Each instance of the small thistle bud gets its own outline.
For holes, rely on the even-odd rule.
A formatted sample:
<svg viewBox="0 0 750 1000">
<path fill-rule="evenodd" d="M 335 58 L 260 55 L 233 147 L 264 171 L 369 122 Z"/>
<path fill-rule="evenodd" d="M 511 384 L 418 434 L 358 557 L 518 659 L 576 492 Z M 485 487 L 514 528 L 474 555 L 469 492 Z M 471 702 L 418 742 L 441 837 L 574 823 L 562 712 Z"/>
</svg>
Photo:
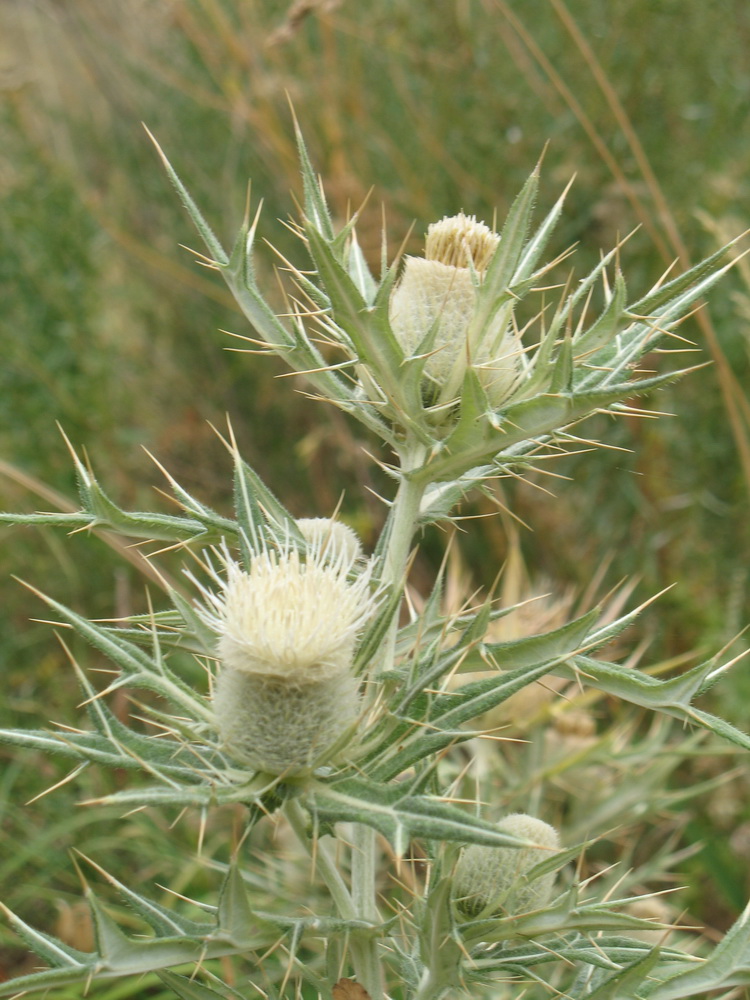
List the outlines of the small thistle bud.
<svg viewBox="0 0 750 1000">
<path fill-rule="evenodd" d="M 556 851 L 559 847 L 559 837 L 557 831 L 547 823 L 525 814 L 513 814 L 499 822 L 496 827 L 503 832 L 534 842 L 538 847 L 518 848 L 506 847 L 496 848 L 472 844 L 464 850 L 456 868 L 453 884 L 453 897 L 460 913 L 469 918 L 502 914 L 519 914 L 542 907 L 550 900 L 555 875 L 551 873 L 529 882 L 526 877 L 531 868 L 547 858 L 549 850 Z"/>
<path fill-rule="evenodd" d="M 318 549 L 322 555 L 332 562 L 342 559 L 351 566 L 362 557 L 362 550 L 359 538 L 351 528 L 341 522 L 326 518 L 303 518 L 295 522 L 309 546 Z"/>
<path fill-rule="evenodd" d="M 666 935 L 664 925 L 674 924 L 674 914 L 668 904 L 661 897 L 645 895 L 625 908 L 625 912 L 639 918 L 652 921 L 656 925 L 653 930 L 645 929 L 637 930 L 629 929 L 628 936 L 654 945 L 664 942 Z"/>
<path fill-rule="evenodd" d="M 218 729 L 224 745 L 235 757 L 257 769 L 275 774 L 297 774 L 319 765 L 339 748 L 356 721 L 359 706 L 358 681 L 351 671 L 357 639 L 378 603 L 370 588 L 370 568 L 366 565 L 351 581 L 349 577 L 359 553 L 346 535 L 346 547 L 339 538 L 338 549 L 326 545 L 326 536 L 315 527 L 306 558 L 289 546 L 278 553 L 264 550 L 255 555 L 247 573 L 224 552 L 225 578 L 215 575 L 223 590 L 217 595 L 202 587 L 207 603 L 201 616 L 219 636 L 217 650 L 220 663 L 213 699 Z"/>
<path fill-rule="evenodd" d="M 468 365 L 474 367 L 491 403 L 498 407 L 506 398 L 518 379 L 520 351 L 518 337 L 508 326 L 507 316 L 497 313 L 484 329 L 469 342 L 469 335 L 476 304 L 478 287 L 501 238 L 484 224 L 462 213 L 453 217 L 447 217 L 428 227 L 424 258 L 406 256 L 403 273 L 391 296 L 389 311 L 392 330 L 407 354 L 414 355 L 421 351 L 429 355 L 424 370 L 426 399 L 436 400 L 444 387 L 455 382 L 458 390 Z"/>
</svg>

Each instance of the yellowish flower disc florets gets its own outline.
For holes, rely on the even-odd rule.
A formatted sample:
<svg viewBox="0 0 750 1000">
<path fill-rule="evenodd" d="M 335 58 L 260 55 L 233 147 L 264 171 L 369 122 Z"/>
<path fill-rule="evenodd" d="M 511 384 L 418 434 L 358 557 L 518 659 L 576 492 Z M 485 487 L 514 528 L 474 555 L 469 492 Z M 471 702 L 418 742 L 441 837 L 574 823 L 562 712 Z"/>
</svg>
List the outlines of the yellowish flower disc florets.
<svg viewBox="0 0 750 1000">
<path fill-rule="evenodd" d="M 468 267 L 469 257 L 477 272 L 485 271 L 500 241 L 500 237 L 485 224 L 477 221 L 475 217 L 461 214 L 444 218 L 428 227 L 425 248 L 425 258 L 453 267 Z"/>
</svg>

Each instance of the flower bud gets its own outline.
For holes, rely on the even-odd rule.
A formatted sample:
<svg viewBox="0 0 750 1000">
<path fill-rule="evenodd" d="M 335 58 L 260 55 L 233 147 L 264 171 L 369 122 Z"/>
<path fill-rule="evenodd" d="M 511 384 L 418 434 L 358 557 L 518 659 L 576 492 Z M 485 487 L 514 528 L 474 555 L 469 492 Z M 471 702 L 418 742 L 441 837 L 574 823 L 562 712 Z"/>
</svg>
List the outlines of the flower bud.
<svg viewBox="0 0 750 1000">
<path fill-rule="evenodd" d="M 218 635 L 217 653 L 220 664 L 213 697 L 217 726 L 224 746 L 234 757 L 256 769 L 274 774 L 298 774 L 318 766 L 338 749 L 356 721 L 359 705 L 358 682 L 352 671 L 356 642 L 378 601 L 371 593 L 369 565 L 350 581 L 349 577 L 359 553 L 346 534 L 346 545 L 332 533 L 325 537 L 316 525 L 306 558 L 290 546 L 279 552 L 264 550 L 255 554 L 247 572 L 224 553 L 222 557 L 226 572 L 223 579 L 215 575 L 223 590 L 217 595 L 203 588 L 207 603 L 201 616 Z"/>
<path fill-rule="evenodd" d="M 497 823 L 498 830 L 533 842 L 538 847 L 493 847 L 472 845 L 464 849 L 455 871 L 453 885 L 453 897 L 460 914 L 473 919 L 482 916 L 519 914 L 542 907 L 549 901 L 554 883 L 555 873 L 549 873 L 529 882 L 526 874 L 535 866 L 547 858 L 550 850 L 556 851 L 559 847 L 559 837 L 557 831 L 547 823 L 525 814 L 514 814 Z"/>
<path fill-rule="evenodd" d="M 462 214 L 446 218 L 428 227 L 424 258 L 406 257 L 403 273 L 391 296 L 389 311 L 391 328 L 407 354 L 429 353 L 424 370 L 424 396 L 431 403 L 438 400 L 442 389 L 451 385 L 451 392 L 460 390 L 464 373 L 469 365 L 474 367 L 492 405 L 498 406 L 506 399 L 518 378 L 520 367 L 520 344 L 517 336 L 508 326 L 508 318 L 500 311 L 470 341 L 469 334 L 477 300 L 478 288 L 501 238 L 485 225 Z"/>
<path fill-rule="evenodd" d="M 341 522 L 327 518 L 303 518 L 296 521 L 297 526 L 311 549 L 318 549 L 323 556 L 332 562 L 342 559 L 351 566 L 362 557 L 362 550 L 359 538 L 351 528 Z"/>
</svg>

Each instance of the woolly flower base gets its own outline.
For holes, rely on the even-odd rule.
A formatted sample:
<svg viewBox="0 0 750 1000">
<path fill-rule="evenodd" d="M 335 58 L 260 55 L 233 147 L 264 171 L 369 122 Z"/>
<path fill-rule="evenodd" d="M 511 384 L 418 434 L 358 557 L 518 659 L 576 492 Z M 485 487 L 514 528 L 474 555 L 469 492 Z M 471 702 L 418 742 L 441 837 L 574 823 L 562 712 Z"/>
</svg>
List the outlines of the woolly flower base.
<svg viewBox="0 0 750 1000">
<path fill-rule="evenodd" d="M 425 376 L 438 388 L 446 383 L 457 363 L 465 369 L 471 359 L 491 403 L 498 406 L 504 401 L 519 378 L 520 346 L 516 335 L 505 331 L 503 324 L 492 321 L 470 360 L 468 334 L 474 311 L 477 291 L 469 270 L 415 257 L 407 257 L 401 278 L 390 299 L 389 318 L 394 333 L 407 354 L 416 354 L 424 338 L 434 329 L 434 333 L 424 370 Z"/>
<path fill-rule="evenodd" d="M 453 897 L 460 912 L 469 918 L 502 914 L 515 915 L 542 907 L 549 901 L 556 874 L 551 873 L 529 882 L 526 876 L 533 867 L 549 857 L 549 851 L 559 849 L 559 837 L 557 831 L 547 823 L 526 814 L 514 814 L 497 823 L 497 830 L 534 842 L 539 847 L 519 848 L 497 848 L 473 845 L 464 850 L 456 868 L 453 884 Z"/>
<path fill-rule="evenodd" d="M 338 675 L 351 668 L 357 638 L 378 604 L 370 589 L 370 569 L 367 565 L 350 582 L 349 575 L 352 570 L 352 552 L 318 543 L 311 546 L 306 558 L 292 548 L 279 552 L 263 550 L 253 557 L 249 571 L 245 571 L 224 553 L 225 580 L 214 574 L 222 589 L 218 595 L 202 587 L 208 607 L 202 609 L 202 618 L 219 635 L 218 654 L 223 668 L 292 685 L 303 685 Z"/>
<path fill-rule="evenodd" d="M 359 704 L 357 679 L 348 673 L 301 685 L 292 685 L 230 669 L 223 669 L 217 678 L 214 694 L 214 708 L 220 735 L 225 748 L 238 760 L 254 769 L 276 775 L 294 775 L 311 770 L 335 756 L 336 745 L 348 744 L 347 729 L 352 729 L 357 717 Z"/>
</svg>

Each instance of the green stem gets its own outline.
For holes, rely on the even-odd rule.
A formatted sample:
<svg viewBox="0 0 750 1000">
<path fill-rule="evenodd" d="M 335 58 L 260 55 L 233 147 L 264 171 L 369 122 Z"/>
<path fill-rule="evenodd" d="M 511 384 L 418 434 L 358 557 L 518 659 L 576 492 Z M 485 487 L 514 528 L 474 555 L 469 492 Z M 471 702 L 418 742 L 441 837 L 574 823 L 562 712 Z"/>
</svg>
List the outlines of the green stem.
<svg viewBox="0 0 750 1000">
<path fill-rule="evenodd" d="M 388 540 L 385 552 L 382 578 L 384 583 L 400 588 L 404 585 L 410 551 L 425 486 L 404 475 L 395 498 L 388 526 Z M 375 830 L 362 824 L 354 824 L 352 855 L 352 897 L 357 918 L 376 923 L 380 921 L 376 901 L 377 851 L 377 835 Z M 384 994 L 383 975 L 377 939 L 370 938 L 352 942 L 352 956 L 360 983 L 365 987 L 373 1000 L 383 1000 Z M 393 664 L 398 626 L 398 614 L 394 614 L 394 619 L 384 641 L 379 665 L 381 669 L 389 669 Z M 422 464 L 424 457 L 424 447 L 416 444 L 401 454 L 401 472 L 407 473 Z"/>
<path fill-rule="evenodd" d="M 314 856 L 316 868 L 320 873 L 331 895 L 340 917 L 347 920 L 362 919 L 377 923 L 379 919 L 373 897 L 369 907 L 362 901 L 352 896 L 327 846 L 318 840 Z M 376 948 L 373 942 L 367 938 L 360 938 L 354 930 L 348 944 L 357 980 L 365 986 L 373 1000 L 383 1000 L 382 974 Z M 305 812 L 297 800 L 289 799 L 284 806 L 284 812 L 296 836 L 308 854 L 313 855 L 307 832 L 307 824 Z M 368 864 L 368 859 L 374 859 L 374 851 L 358 851 L 355 832 L 352 866 L 354 872 L 362 861 Z M 353 873 L 353 886 L 365 884 L 365 880 L 356 878 Z M 354 829 L 374 833 L 369 828 L 359 826 Z"/>
<path fill-rule="evenodd" d="M 318 840 L 314 856 L 317 869 L 323 878 L 339 913 L 343 919 L 355 919 L 358 915 L 348 888 L 327 846 Z M 287 799 L 284 808 L 284 813 L 300 843 L 309 854 L 313 854 L 308 836 L 306 815 L 302 807 L 296 799 Z"/>
<path fill-rule="evenodd" d="M 377 855 L 376 830 L 362 824 L 353 824 L 352 862 L 352 896 L 357 917 L 376 924 L 380 921 L 375 898 L 376 862 Z M 384 994 L 383 972 L 381 966 L 377 941 L 373 938 L 359 940 L 351 939 L 350 946 L 353 960 L 359 981 L 369 993 L 372 1000 L 383 1000 Z"/>
<path fill-rule="evenodd" d="M 403 475 L 394 502 L 388 529 L 389 533 L 384 559 L 383 582 L 392 586 L 402 588 L 405 582 L 407 564 L 425 487 L 424 482 L 412 480 L 408 474 L 423 464 L 425 453 L 424 446 L 416 444 L 409 448 L 405 448 L 401 456 L 401 471 Z M 394 618 L 383 646 L 381 665 L 381 669 L 389 669 L 393 666 L 396 638 L 398 630 L 398 613 Z"/>
<path fill-rule="evenodd" d="M 436 982 L 431 969 L 425 969 L 420 982 L 414 995 L 412 1000 L 437 1000 L 447 991 L 447 987 Z"/>
</svg>

